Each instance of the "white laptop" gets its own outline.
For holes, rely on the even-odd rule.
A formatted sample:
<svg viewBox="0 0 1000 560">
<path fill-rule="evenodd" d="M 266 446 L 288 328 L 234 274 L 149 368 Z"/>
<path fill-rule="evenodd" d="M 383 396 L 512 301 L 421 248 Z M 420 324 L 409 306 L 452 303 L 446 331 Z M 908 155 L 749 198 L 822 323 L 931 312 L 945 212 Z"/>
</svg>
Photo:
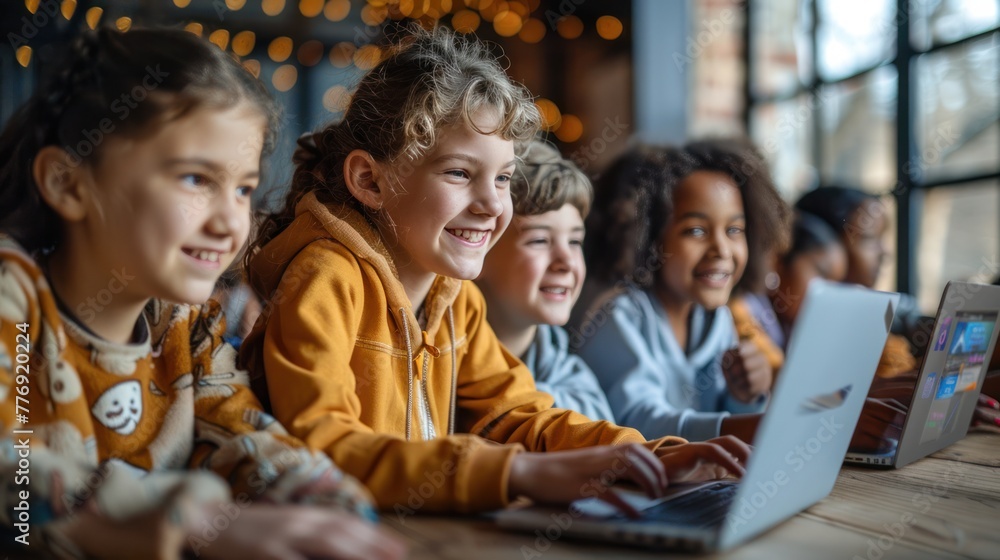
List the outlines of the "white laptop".
<svg viewBox="0 0 1000 560">
<path fill-rule="evenodd" d="M 497 523 L 504 528 L 654 547 L 699 551 L 725 550 L 753 537 L 822 499 L 832 490 L 871 383 L 898 303 L 899 295 L 815 280 L 811 284 L 789 344 L 786 360 L 768 408 L 759 425 L 754 448 L 742 480 L 728 479 L 698 484 L 676 486 L 668 497 L 650 501 L 636 491 L 622 494 L 643 513 L 639 519 L 629 519 L 598 498 L 582 499 L 564 509 L 533 507 L 498 512 Z"/>
<path fill-rule="evenodd" d="M 952 444 L 966 435 L 997 339 L 997 322 L 1000 315 L 1000 286 L 957 282 L 950 282 L 945 289 L 940 302 L 933 331 L 934 339 L 928 344 L 900 438 L 889 450 L 880 453 L 848 452 L 845 461 L 865 465 L 899 468 Z"/>
</svg>

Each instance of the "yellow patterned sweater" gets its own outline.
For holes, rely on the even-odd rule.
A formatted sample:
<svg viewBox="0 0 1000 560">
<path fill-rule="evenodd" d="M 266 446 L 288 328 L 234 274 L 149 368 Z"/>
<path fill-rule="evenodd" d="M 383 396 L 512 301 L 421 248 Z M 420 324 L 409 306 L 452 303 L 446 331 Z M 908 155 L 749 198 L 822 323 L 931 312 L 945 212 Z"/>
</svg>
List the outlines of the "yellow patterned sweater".
<svg viewBox="0 0 1000 560">
<path fill-rule="evenodd" d="M 217 303 L 195 306 L 150 301 L 136 326 L 132 344 L 113 344 L 96 336 L 61 311 L 39 266 L 11 238 L 0 235 L 0 489 L 0 532 L 8 532 L 29 550 L 43 549 L 69 556 L 80 554 L 60 538 L 61 522 L 83 503 L 112 518 L 124 520 L 164 508 L 165 502 L 183 498 L 206 504 L 236 500 L 242 504 L 260 497 L 279 502 L 291 501 L 298 489 L 322 476 L 340 481 L 324 495 L 311 495 L 303 500 L 342 507 L 371 516 L 367 494 L 355 481 L 340 474 L 325 455 L 309 451 L 263 411 L 248 385 L 247 373 L 235 368 L 235 350 L 221 339 L 226 325 Z"/>
</svg>

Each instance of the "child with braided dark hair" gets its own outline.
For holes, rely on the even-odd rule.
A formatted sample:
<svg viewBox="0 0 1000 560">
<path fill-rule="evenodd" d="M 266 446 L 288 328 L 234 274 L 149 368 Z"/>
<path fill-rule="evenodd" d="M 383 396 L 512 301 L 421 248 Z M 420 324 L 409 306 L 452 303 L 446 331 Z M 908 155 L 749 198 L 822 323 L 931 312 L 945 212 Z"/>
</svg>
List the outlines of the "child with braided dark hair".
<svg viewBox="0 0 1000 560">
<path fill-rule="evenodd" d="M 182 30 L 135 29 L 124 34 L 110 29 L 84 33 L 70 49 L 65 67 L 16 112 L 0 134 L 0 485 L 0 532 L 26 547 L 68 558 L 177 558 L 192 552 L 203 558 L 348 557 L 399 557 L 403 549 L 361 517 L 373 515 L 365 489 L 288 433 L 263 411 L 248 386 L 246 373 L 235 368 L 235 351 L 222 340 L 226 324 L 216 303 L 205 303 L 222 271 L 236 257 L 249 232 L 251 194 L 258 184 L 262 157 L 272 146 L 277 107 L 258 81 L 233 58 L 210 43 Z"/>
</svg>

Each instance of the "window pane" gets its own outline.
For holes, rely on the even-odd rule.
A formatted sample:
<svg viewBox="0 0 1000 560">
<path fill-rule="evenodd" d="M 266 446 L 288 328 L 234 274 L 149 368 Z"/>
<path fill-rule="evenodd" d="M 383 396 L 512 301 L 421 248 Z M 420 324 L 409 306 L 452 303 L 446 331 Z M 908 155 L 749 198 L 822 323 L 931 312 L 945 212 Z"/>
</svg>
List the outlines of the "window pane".
<svg viewBox="0 0 1000 560">
<path fill-rule="evenodd" d="M 896 30 L 896 17 L 895 0 L 818 0 L 818 18 L 817 39 L 819 76 L 827 80 L 843 78 L 891 60 L 895 52 Z"/>
<path fill-rule="evenodd" d="M 776 103 L 759 104 L 752 109 L 750 117 L 751 134 L 752 138 L 768 160 L 775 184 L 787 200 L 794 200 L 800 193 L 815 186 L 816 176 L 813 154 L 813 140 L 815 106 L 812 96 L 801 95 L 794 99 Z"/>
<path fill-rule="evenodd" d="M 949 280 L 971 280 L 983 282 L 991 281 L 997 275 L 1000 246 L 1000 180 L 990 180 L 966 186 L 930 189 L 923 198 L 919 241 L 917 282 L 919 303 L 925 313 L 934 314 L 945 285 Z"/>
<path fill-rule="evenodd" d="M 913 164 L 916 172 L 927 180 L 942 176 L 967 175 L 998 170 L 1000 166 L 1000 84 L 1000 32 L 986 38 L 921 56 L 916 65 L 918 89 L 917 155 L 919 159 Z"/>
<path fill-rule="evenodd" d="M 912 2 L 911 25 L 912 41 L 915 47 L 925 49 L 935 45 L 951 42 L 1000 26 L 1000 0 L 924 0 L 920 2 Z"/>
<path fill-rule="evenodd" d="M 896 291 L 897 285 L 897 261 L 896 257 L 897 251 L 897 208 L 896 199 L 889 194 L 880 198 L 882 205 L 881 211 L 886 218 L 886 228 L 883 238 L 883 244 L 886 249 L 887 253 L 879 272 L 874 289 L 885 291 Z"/>
<path fill-rule="evenodd" d="M 894 67 L 885 66 L 856 78 L 820 88 L 818 98 L 821 117 L 821 133 L 824 140 L 822 173 L 823 183 L 860 188 L 872 192 L 885 192 L 892 188 L 896 180 L 896 156 L 895 152 L 897 73 Z"/>
<path fill-rule="evenodd" d="M 756 2 L 749 4 L 752 11 L 751 50 L 753 74 L 751 78 L 752 94 L 757 97 L 771 96 L 794 93 L 801 85 L 808 82 L 812 72 L 811 63 L 811 42 L 809 38 L 810 18 L 808 2 L 793 0 L 772 0 L 765 2 Z"/>
</svg>

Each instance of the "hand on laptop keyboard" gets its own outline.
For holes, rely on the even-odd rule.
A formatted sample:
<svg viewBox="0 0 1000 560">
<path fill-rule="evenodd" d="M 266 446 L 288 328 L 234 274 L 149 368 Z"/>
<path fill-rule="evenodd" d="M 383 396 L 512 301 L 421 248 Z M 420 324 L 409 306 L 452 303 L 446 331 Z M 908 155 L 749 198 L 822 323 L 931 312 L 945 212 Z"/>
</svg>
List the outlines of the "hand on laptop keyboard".
<svg viewBox="0 0 1000 560">
<path fill-rule="evenodd" d="M 670 483 L 700 481 L 724 478 L 730 474 L 741 478 L 745 472 L 745 466 L 750 455 L 751 447 L 736 437 L 727 435 L 705 441 L 657 448 L 656 452 L 666 469 Z"/>
</svg>

